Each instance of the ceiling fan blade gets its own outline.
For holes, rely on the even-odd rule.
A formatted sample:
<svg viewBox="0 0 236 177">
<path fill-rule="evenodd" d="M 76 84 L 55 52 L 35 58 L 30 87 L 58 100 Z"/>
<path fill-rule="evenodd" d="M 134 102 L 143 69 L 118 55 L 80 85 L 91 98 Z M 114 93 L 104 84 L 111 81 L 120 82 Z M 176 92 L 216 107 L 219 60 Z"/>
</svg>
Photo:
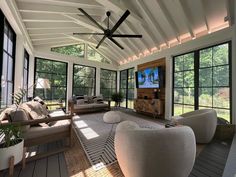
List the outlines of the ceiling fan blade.
<svg viewBox="0 0 236 177">
<path fill-rule="evenodd" d="M 112 37 L 116 37 L 127 38 L 142 38 L 142 35 L 138 35 L 126 34 L 113 34 Z"/>
<path fill-rule="evenodd" d="M 109 38 L 110 40 L 123 50 L 124 48 L 114 39 L 110 37 Z"/>
<path fill-rule="evenodd" d="M 104 35 L 104 33 L 73 33 L 73 35 Z"/>
<path fill-rule="evenodd" d="M 126 11 L 114 26 L 110 31 L 111 35 L 116 31 L 116 30 L 123 22 L 129 15 L 130 14 L 129 10 L 126 10 Z"/>
<path fill-rule="evenodd" d="M 81 8 L 79 8 L 77 9 L 81 11 L 81 13 L 82 13 L 87 17 L 95 24 L 102 30 L 105 31 L 105 29 L 98 23 L 88 14 Z"/>
<path fill-rule="evenodd" d="M 104 36 L 100 41 L 96 47 L 97 50 L 99 47 L 106 38 L 106 36 Z"/>
</svg>

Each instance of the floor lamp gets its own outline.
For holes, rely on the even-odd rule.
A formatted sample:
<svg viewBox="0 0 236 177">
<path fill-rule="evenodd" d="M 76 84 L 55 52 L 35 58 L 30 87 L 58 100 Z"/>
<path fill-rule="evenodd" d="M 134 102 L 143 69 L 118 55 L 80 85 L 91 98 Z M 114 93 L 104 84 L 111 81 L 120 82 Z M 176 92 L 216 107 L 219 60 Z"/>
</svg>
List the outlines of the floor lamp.
<svg viewBox="0 0 236 177">
<path fill-rule="evenodd" d="M 37 81 L 36 88 L 39 89 L 44 89 L 44 99 L 46 99 L 46 89 L 49 89 L 50 87 L 50 83 L 48 79 L 42 78 L 38 78 Z"/>
</svg>

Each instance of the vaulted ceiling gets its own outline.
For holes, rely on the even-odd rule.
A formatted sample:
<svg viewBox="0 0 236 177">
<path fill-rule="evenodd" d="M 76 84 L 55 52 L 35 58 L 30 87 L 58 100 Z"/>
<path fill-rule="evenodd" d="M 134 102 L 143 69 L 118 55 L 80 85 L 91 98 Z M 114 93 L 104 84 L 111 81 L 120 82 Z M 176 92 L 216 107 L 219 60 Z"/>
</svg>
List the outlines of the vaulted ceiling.
<svg viewBox="0 0 236 177">
<path fill-rule="evenodd" d="M 74 32 L 103 32 L 77 9 L 82 8 L 102 25 L 106 27 L 106 11 L 111 11 L 111 16 L 110 21 L 113 26 L 128 8 L 131 13 L 125 22 L 117 30 L 118 33 L 133 34 L 142 34 L 143 38 L 139 39 L 123 38 L 116 38 L 119 43 L 125 48 L 122 50 L 115 45 L 108 39 L 97 49 L 105 56 L 121 64 L 125 61 L 136 59 L 143 55 L 170 47 L 195 38 L 202 35 L 213 32 L 230 25 L 230 0 L 140 0 L 53 0 L 16 0 L 18 8 L 34 47 L 45 46 L 58 46 L 83 42 L 96 46 L 100 40 L 102 36 L 89 35 L 85 36 L 73 35 Z"/>
</svg>

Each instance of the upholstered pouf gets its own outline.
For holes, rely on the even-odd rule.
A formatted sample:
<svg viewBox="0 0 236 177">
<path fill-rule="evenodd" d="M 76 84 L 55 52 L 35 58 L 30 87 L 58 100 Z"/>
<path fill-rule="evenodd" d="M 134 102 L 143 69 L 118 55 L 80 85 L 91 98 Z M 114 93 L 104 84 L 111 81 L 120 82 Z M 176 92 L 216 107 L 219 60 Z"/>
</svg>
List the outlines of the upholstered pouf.
<svg viewBox="0 0 236 177">
<path fill-rule="evenodd" d="M 115 111 L 109 111 L 105 113 L 103 117 L 103 121 L 107 123 L 117 123 L 121 121 L 121 119 L 119 113 Z"/>
</svg>

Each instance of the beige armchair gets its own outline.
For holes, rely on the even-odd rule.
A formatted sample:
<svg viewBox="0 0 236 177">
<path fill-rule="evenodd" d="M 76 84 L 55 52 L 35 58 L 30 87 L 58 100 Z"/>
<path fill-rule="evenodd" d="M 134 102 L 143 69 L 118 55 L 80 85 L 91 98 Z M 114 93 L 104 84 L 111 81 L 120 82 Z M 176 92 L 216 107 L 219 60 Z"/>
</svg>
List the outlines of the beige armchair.
<svg viewBox="0 0 236 177">
<path fill-rule="evenodd" d="M 115 138 L 115 151 L 119 165 L 125 177 L 188 177 L 191 171 L 194 164 L 196 151 L 196 144 L 194 134 L 191 128 L 185 126 L 181 126 L 172 128 L 148 129 L 140 128 L 139 125 L 134 122 L 129 121 L 125 121 L 118 124 L 116 131 Z"/>
<path fill-rule="evenodd" d="M 174 118 L 174 121 L 178 122 L 180 124 L 188 126 L 192 128 L 196 138 L 196 142 L 199 143 L 209 143 L 212 139 L 215 133 L 216 128 L 217 124 L 217 114 L 215 110 L 211 109 L 203 109 L 199 110 L 193 111 L 183 114 L 176 118 Z"/>
</svg>

